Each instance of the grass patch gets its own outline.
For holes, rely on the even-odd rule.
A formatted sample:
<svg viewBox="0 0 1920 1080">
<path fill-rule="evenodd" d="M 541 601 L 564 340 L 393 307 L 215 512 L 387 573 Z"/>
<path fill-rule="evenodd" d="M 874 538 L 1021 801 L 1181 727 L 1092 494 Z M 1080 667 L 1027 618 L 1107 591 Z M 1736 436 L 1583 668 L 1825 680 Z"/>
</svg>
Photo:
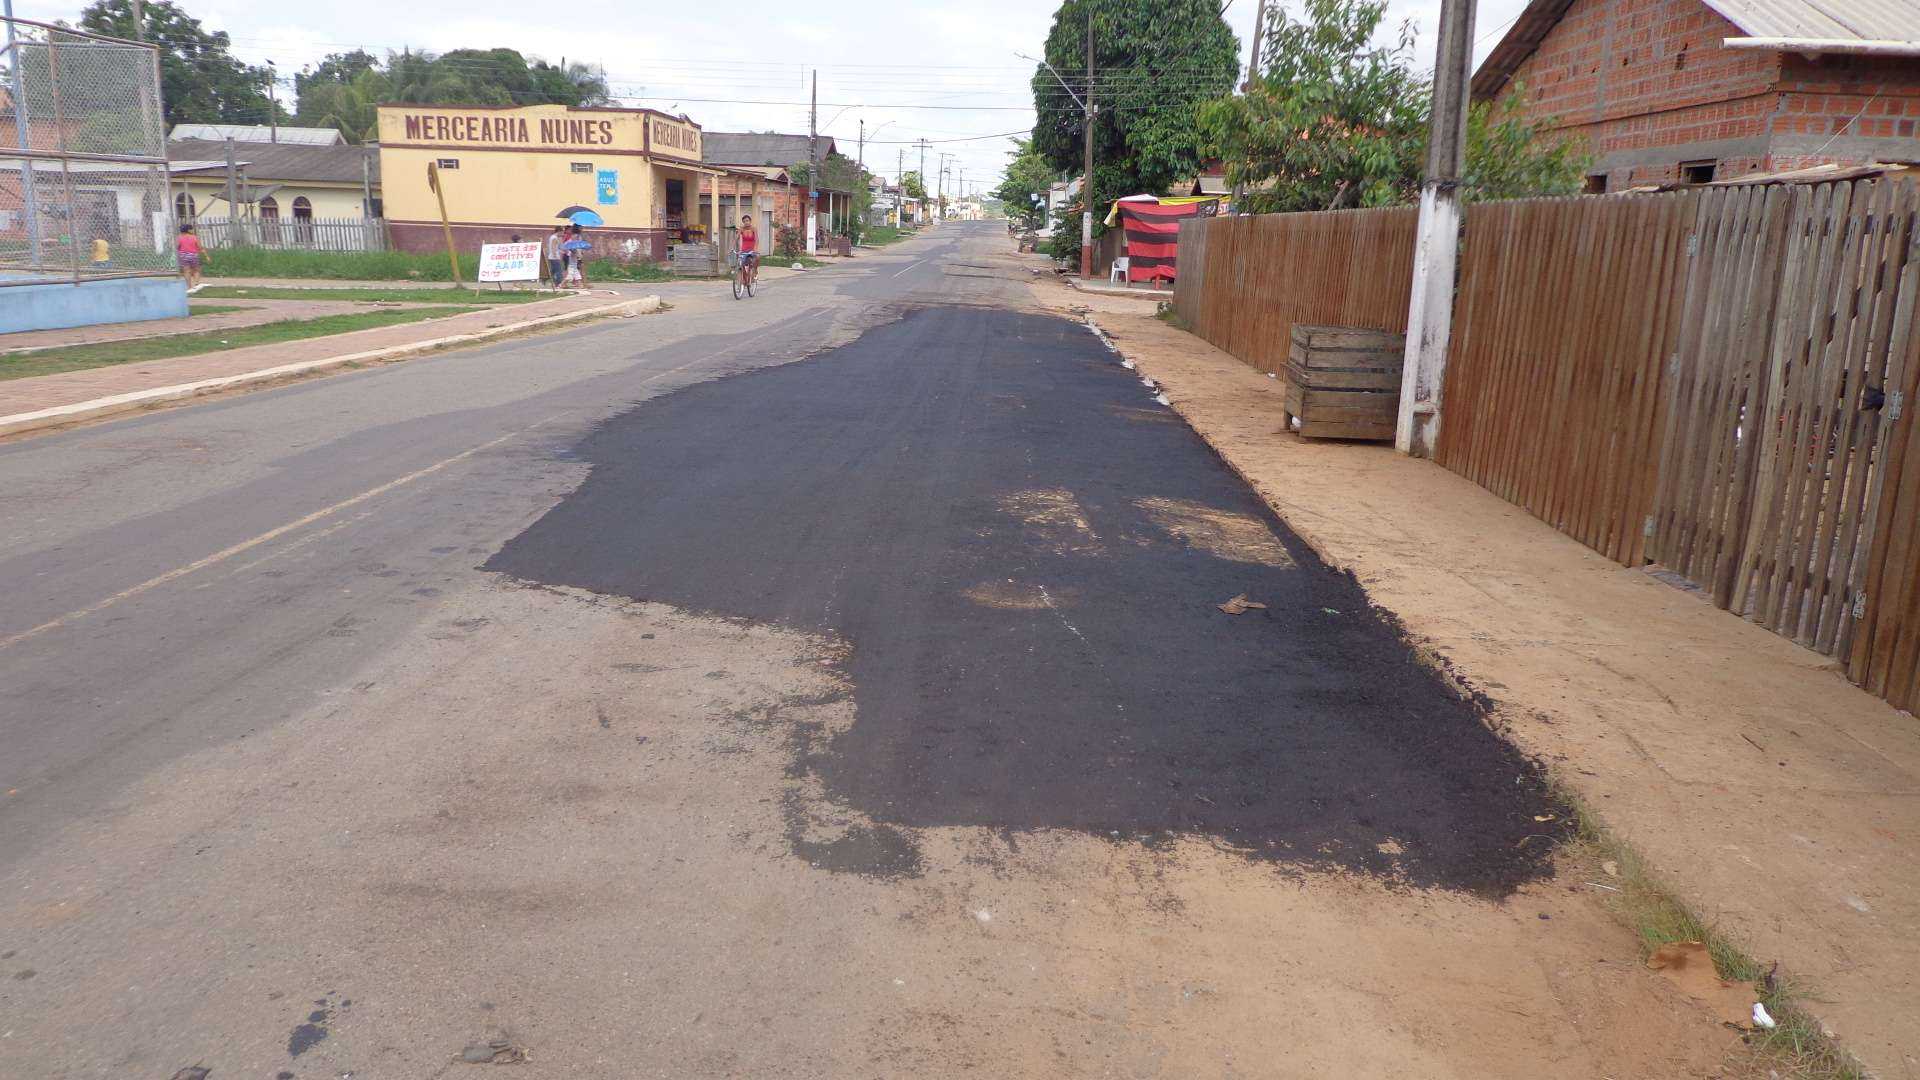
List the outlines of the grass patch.
<svg viewBox="0 0 1920 1080">
<path fill-rule="evenodd" d="M 584 272 L 588 282 L 663 282 L 673 280 L 673 274 L 660 264 L 643 261 L 624 263 L 612 260 L 598 260 L 585 263 Z"/>
<path fill-rule="evenodd" d="M 875 226 L 867 229 L 862 241 L 864 246 L 881 246 L 897 242 L 913 235 L 911 231 L 892 226 Z"/>
<path fill-rule="evenodd" d="M 436 307 L 424 309 L 376 311 L 329 316 L 305 320 L 288 320 L 239 328 L 117 342 L 108 342 L 44 350 L 15 357 L 0 357 L 0 381 L 136 362 L 151 361 L 306 339 L 451 316 L 485 308 Z"/>
<path fill-rule="evenodd" d="M 1745 1034 L 1749 1048 L 1780 1077 L 1801 1080 L 1867 1080 L 1867 1073 L 1823 1031 L 1820 1022 L 1802 1007 L 1802 1002 L 1816 999 L 1788 978 L 1768 979 L 1769 969 L 1684 903 L 1653 876 L 1638 853 L 1604 826 L 1564 785 L 1556 793 L 1560 802 L 1573 810 L 1575 831 L 1566 853 L 1595 874 L 1595 879 L 1619 891 L 1604 893 L 1603 904 L 1641 938 L 1643 956 L 1666 944 L 1697 941 L 1705 943 L 1723 980 L 1760 983 L 1758 998 L 1778 1024 L 1772 1031 L 1758 1030 Z M 1610 863 L 1616 872 L 1608 876 L 1600 867 Z"/>
<path fill-rule="evenodd" d="M 193 303 L 189 305 L 190 316 L 200 316 L 226 314 L 250 309 L 243 306 L 235 305 L 203 304 Z"/>
<path fill-rule="evenodd" d="M 514 304 L 553 298 L 555 294 L 534 292 L 530 290 L 478 290 L 442 288 L 289 288 L 239 286 L 207 286 L 194 295 L 205 298 L 222 299 L 275 300 L 435 304 Z"/>
<path fill-rule="evenodd" d="M 257 248 L 223 248 L 209 251 L 203 273 L 206 278 L 245 277 L 351 280 L 396 280 L 451 281 L 446 253 L 289 251 Z M 478 253 L 460 254 L 461 280 L 471 283 L 478 277 Z"/>
</svg>

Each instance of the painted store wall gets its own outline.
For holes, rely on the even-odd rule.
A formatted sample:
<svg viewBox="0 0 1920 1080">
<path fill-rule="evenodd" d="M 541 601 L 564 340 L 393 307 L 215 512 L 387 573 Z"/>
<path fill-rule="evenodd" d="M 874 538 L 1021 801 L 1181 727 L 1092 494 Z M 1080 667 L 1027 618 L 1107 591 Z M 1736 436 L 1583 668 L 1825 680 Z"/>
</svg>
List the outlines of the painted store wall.
<svg viewBox="0 0 1920 1080">
<path fill-rule="evenodd" d="M 649 110 L 571 109 L 557 104 L 511 108 L 391 106 L 379 110 L 385 217 L 392 221 L 437 222 L 441 211 L 427 179 L 427 166 L 434 161 L 457 161 L 457 168 L 442 168 L 447 213 L 452 222 L 480 225 L 527 225 L 549 222 L 559 208 L 573 203 L 595 209 L 613 229 L 657 229 L 664 199 L 651 162 L 699 161 L 699 126 Z M 618 201 L 604 204 L 599 196 L 602 172 L 612 172 Z"/>
</svg>

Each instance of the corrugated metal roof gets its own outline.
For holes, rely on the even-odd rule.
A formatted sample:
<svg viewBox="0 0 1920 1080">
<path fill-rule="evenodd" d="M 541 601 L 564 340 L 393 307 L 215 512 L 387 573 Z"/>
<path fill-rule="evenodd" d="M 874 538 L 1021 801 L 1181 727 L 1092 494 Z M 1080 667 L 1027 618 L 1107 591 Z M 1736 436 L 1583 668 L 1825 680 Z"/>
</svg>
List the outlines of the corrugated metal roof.
<svg viewBox="0 0 1920 1080">
<path fill-rule="evenodd" d="M 808 161 L 808 135 L 765 133 L 736 133 L 703 131 L 702 147 L 704 163 L 717 165 L 772 166 L 787 168 Z M 837 149 L 834 139 L 829 136 L 816 136 L 816 156 L 823 160 Z"/>
<path fill-rule="evenodd" d="M 1703 0 L 1710 7 L 1752 37 L 1793 39 L 1806 42 L 1871 41 L 1902 41 L 1920 46 L 1920 0 Z"/>
<path fill-rule="evenodd" d="M 307 146 L 326 146 L 343 144 L 347 141 L 338 130 L 332 128 L 280 126 L 277 130 L 267 125 L 203 124 L 182 123 L 173 128 L 170 138 L 176 140 L 224 140 L 230 138 L 239 143 L 281 144 Z"/>
<path fill-rule="evenodd" d="M 326 146 L 280 144 L 250 144 L 237 154 L 250 180 L 269 180 L 293 183 L 308 181 L 359 184 L 363 177 L 363 161 L 371 161 L 373 183 L 380 182 L 380 157 L 374 147 L 350 145 Z M 225 164 L 225 143 L 207 140 L 176 139 L 170 146 L 170 153 L 205 161 L 214 161 L 224 170 Z M 176 161 L 175 172 L 182 171 Z"/>
</svg>

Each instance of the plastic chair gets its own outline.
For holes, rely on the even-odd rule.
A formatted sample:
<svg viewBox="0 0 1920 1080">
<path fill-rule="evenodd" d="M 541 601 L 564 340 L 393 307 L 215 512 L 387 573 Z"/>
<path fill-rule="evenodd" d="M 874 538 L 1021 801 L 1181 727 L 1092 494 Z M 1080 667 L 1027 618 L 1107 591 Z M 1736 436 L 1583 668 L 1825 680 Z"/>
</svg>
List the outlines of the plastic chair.
<svg viewBox="0 0 1920 1080">
<path fill-rule="evenodd" d="M 1126 283 L 1130 259 L 1124 256 L 1115 258 L 1111 265 L 1109 281 L 1114 282 Z"/>
</svg>

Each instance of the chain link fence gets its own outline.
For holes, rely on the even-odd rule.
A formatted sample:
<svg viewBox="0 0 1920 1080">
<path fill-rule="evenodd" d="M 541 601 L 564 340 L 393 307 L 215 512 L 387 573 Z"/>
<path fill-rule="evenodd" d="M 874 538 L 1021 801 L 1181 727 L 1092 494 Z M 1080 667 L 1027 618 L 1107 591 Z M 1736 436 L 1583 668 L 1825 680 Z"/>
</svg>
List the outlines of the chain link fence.
<svg viewBox="0 0 1920 1080">
<path fill-rule="evenodd" d="M 171 200 L 156 48 L 146 44 L 99 36 L 23 20 L 0 20 L 8 39 L 0 60 L 0 286 L 177 273 L 174 240 L 175 209 Z"/>
</svg>

